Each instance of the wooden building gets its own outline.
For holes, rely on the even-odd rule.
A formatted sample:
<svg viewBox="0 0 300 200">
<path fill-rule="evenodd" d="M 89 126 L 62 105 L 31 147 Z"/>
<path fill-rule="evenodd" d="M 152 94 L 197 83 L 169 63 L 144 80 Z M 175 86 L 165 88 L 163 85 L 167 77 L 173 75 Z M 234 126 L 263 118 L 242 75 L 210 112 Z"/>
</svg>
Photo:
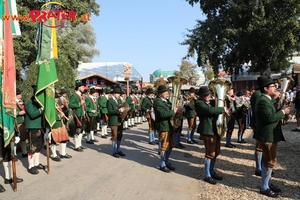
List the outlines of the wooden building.
<svg viewBox="0 0 300 200">
<path fill-rule="evenodd" d="M 94 86 L 97 89 L 102 89 L 107 87 L 111 87 L 111 88 L 119 84 L 118 83 L 118 82 L 111 79 L 102 75 L 97 73 L 94 73 L 83 77 L 77 78 L 80 80 L 82 80 L 82 82 L 87 84 L 89 88 L 90 87 Z"/>
</svg>

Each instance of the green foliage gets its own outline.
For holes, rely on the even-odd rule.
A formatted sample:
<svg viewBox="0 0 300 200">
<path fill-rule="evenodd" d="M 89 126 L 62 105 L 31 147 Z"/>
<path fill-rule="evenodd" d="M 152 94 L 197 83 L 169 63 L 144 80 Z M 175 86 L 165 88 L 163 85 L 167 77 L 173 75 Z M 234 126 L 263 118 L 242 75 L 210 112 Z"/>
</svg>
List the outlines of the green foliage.
<svg viewBox="0 0 300 200">
<path fill-rule="evenodd" d="M 299 19 L 300 15 L 300 5 L 298 0 L 282 0 L 284 1 L 272 0 L 266 1 L 260 0 L 256 1 L 236 0 L 185 0 L 193 6 L 200 2 L 200 8 L 206 16 L 206 20 L 198 20 L 195 28 L 189 30 L 182 45 L 188 45 L 188 52 L 186 57 L 193 57 L 197 56 L 197 64 L 203 67 L 208 60 L 216 74 L 221 66 L 232 74 L 237 73 L 241 69 L 241 65 L 251 60 L 251 71 L 264 71 L 270 65 L 271 70 L 278 71 L 289 66 L 287 59 L 295 51 L 299 51 L 300 29 Z"/>
<path fill-rule="evenodd" d="M 58 75 L 58 82 L 55 86 L 58 91 L 63 85 L 69 92 L 74 90 L 74 81 L 77 76 L 76 71 L 77 70 L 79 61 L 90 62 L 94 55 L 99 55 L 99 51 L 95 47 L 96 39 L 93 27 L 89 22 L 75 22 L 64 22 L 64 26 L 57 29 L 58 53 L 58 59 L 55 61 Z M 17 76 L 17 86 L 23 90 L 23 97 L 26 101 L 33 95 L 31 85 L 36 84 L 38 70 L 38 66 L 35 62 L 37 54 L 37 45 L 35 42 L 36 38 L 37 24 L 30 21 L 20 21 L 21 35 L 14 38 L 14 48 L 16 60 Z M 61 0 L 60 2 L 69 10 L 75 10 L 78 16 L 89 13 L 98 16 L 100 7 L 95 0 L 84 0 L 80 1 L 72 0 Z M 45 3 L 37 0 L 17 0 L 17 5 L 18 13 L 23 15 L 28 14 L 30 10 L 38 9 Z M 22 69 L 26 69 L 26 80 L 22 80 L 20 72 Z"/>
<path fill-rule="evenodd" d="M 186 78 L 188 80 L 188 84 L 192 85 L 196 85 L 197 80 L 199 79 L 199 75 L 196 70 L 197 66 L 198 65 L 193 64 L 189 61 L 185 60 L 182 60 L 181 63 L 181 65 L 177 66 L 181 69 L 179 71 L 175 71 L 174 74 L 176 76 L 180 76 Z"/>
</svg>

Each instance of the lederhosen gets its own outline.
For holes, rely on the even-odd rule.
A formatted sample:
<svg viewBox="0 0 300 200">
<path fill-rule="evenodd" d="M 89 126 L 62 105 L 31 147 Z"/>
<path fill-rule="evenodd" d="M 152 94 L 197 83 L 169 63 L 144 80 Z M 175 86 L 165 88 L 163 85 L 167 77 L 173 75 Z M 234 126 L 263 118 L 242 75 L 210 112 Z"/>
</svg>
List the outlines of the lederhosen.
<svg viewBox="0 0 300 200">
<path fill-rule="evenodd" d="M 63 123 L 62 118 L 60 112 L 56 110 L 56 121 L 51 130 L 51 144 L 54 144 L 68 141 L 69 139 L 68 133 L 66 128 L 64 124 Z"/>
</svg>

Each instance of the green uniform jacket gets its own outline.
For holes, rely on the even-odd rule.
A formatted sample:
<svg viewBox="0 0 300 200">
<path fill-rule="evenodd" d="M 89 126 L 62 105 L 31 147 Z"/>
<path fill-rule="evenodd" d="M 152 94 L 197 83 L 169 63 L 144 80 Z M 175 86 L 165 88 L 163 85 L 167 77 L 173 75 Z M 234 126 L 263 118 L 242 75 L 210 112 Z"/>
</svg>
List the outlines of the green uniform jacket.
<svg viewBox="0 0 300 200">
<path fill-rule="evenodd" d="M 153 105 L 153 103 L 152 103 L 150 98 L 149 97 L 145 97 L 142 102 L 142 104 L 141 108 L 143 112 L 146 112 L 150 110 Z"/>
<path fill-rule="evenodd" d="M 94 104 L 93 99 L 91 97 L 87 97 L 85 100 L 86 107 L 86 111 L 88 114 L 88 116 L 95 117 L 97 116 L 97 101 L 96 104 Z M 90 111 L 95 110 L 96 112 L 94 113 Z"/>
<path fill-rule="evenodd" d="M 26 115 L 20 115 L 18 114 L 21 110 L 19 106 L 16 106 L 16 111 L 17 115 L 16 120 L 17 124 L 22 124 L 24 122 L 25 116 Z"/>
<path fill-rule="evenodd" d="M 185 105 L 184 104 L 185 110 L 185 117 L 188 118 L 194 118 L 195 116 L 195 110 L 192 108 L 195 108 L 195 103 L 196 102 L 192 101 L 191 102 Z"/>
<path fill-rule="evenodd" d="M 98 103 L 101 108 L 101 112 L 104 114 L 107 114 L 108 113 L 107 106 L 107 100 L 105 96 L 101 96 L 103 97 L 98 98 Z"/>
<path fill-rule="evenodd" d="M 156 98 L 154 103 L 155 121 L 155 125 L 157 130 L 163 132 L 169 131 L 173 129 L 170 122 L 170 118 L 174 116 L 175 114 L 171 107 L 171 104 L 169 104 L 166 102 L 165 102 L 160 98 Z"/>
<path fill-rule="evenodd" d="M 52 129 L 58 128 L 63 126 L 62 118 L 60 113 L 57 111 L 56 114 L 56 121 L 52 127 Z"/>
<path fill-rule="evenodd" d="M 82 106 L 80 96 L 79 98 L 78 94 L 74 93 L 76 94 L 74 94 L 70 97 L 69 108 L 74 109 L 75 109 L 77 117 L 83 117 L 84 115 L 84 110 Z"/>
<path fill-rule="evenodd" d="M 120 114 L 119 109 L 120 101 L 116 100 L 118 101 L 118 105 L 117 102 L 113 99 L 115 98 L 110 98 L 107 102 L 107 107 L 109 119 L 108 122 L 108 126 L 118 126 L 120 122 L 119 120 L 120 120 L 119 118 Z"/>
<path fill-rule="evenodd" d="M 26 107 L 26 123 L 25 125 L 26 129 L 39 129 L 44 128 L 43 111 L 41 107 L 36 101 L 31 99 L 31 100 L 27 102 Z"/>
<path fill-rule="evenodd" d="M 215 120 L 212 119 L 216 118 L 215 119 L 217 118 L 219 114 L 221 114 L 225 112 L 225 108 L 221 107 L 213 107 L 209 104 L 202 100 L 197 100 L 195 103 L 195 109 L 199 117 L 200 122 L 197 129 L 197 132 L 201 134 L 210 135 L 218 135 L 217 133 Z"/>
<path fill-rule="evenodd" d="M 284 138 L 282 133 L 281 124 L 281 120 L 284 116 L 284 113 L 280 110 L 276 111 L 276 109 L 274 105 L 274 101 L 269 99 L 266 95 L 261 95 L 256 102 L 255 108 L 256 118 L 257 116 L 256 124 L 255 139 L 259 141 L 266 142 L 273 142 L 284 141 Z"/>
<path fill-rule="evenodd" d="M 131 96 L 127 96 L 126 99 L 126 101 L 129 105 L 131 109 L 131 110 L 135 110 L 135 105 L 133 101 L 132 100 Z"/>
</svg>

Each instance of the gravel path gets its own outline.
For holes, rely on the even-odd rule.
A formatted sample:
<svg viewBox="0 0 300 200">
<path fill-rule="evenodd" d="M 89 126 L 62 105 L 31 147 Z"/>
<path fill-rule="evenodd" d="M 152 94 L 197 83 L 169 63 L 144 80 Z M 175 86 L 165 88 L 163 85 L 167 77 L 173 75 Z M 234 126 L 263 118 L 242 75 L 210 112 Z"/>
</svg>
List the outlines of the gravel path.
<svg viewBox="0 0 300 200">
<path fill-rule="evenodd" d="M 36 175 L 31 175 L 25 170 L 28 165 L 26 158 L 20 158 L 17 164 L 17 175 L 25 180 L 18 185 L 18 192 L 13 192 L 11 185 L 4 185 L 4 180 L 0 182 L 6 189 L 6 193 L 0 193 L 0 198 L 11 199 L 53 199 L 57 200 L 62 199 L 120 199 L 124 200 L 141 199 L 170 199 L 179 200 L 186 199 L 190 200 L 207 199 L 269 199 L 259 194 L 260 177 L 254 175 L 255 166 L 253 153 L 255 141 L 252 137 L 252 129 L 247 129 L 245 136 L 246 144 L 237 144 L 237 148 L 231 149 L 225 147 L 225 137 L 221 142 L 221 154 L 218 158 L 216 165 L 217 173 L 223 176 L 223 181 L 219 181 L 217 185 L 211 185 L 203 181 L 204 149 L 202 142 L 198 140 L 199 134 L 194 135 L 199 145 L 187 144 L 184 136 L 181 142 L 187 147 L 183 149 L 174 149 L 171 156 L 171 161 L 176 170 L 169 174 L 161 172 L 158 168 L 159 160 L 157 153 L 157 146 L 149 145 L 147 139 L 147 122 L 124 132 L 123 152 L 127 155 L 123 158 L 118 159 L 111 156 L 111 147 L 109 139 L 102 139 L 96 136 L 99 142 L 94 145 L 82 143 L 88 148 L 82 153 L 71 150 L 73 144 L 69 142 L 67 152 L 74 158 L 57 162 L 51 161 L 51 171 L 49 175 L 43 171 Z M 283 190 L 280 199 L 300 199 L 300 186 L 299 182 L 300 174 L 298 167 L 300 163 L 300 149 L 299 145 L 300 133 L 290 132 L 296 126 L 294 121 L 283 127 L 286 142 L 280 142 L 278 146 L 278 165 L 272 179 L 274 184 Z M 46 164 L 46 157 L 41 155 L 41 163 Z M 233 144 L 236 140 L 237 129 L 233 134 Z M 1 166 L 0 174 L 3 178 L 4 170 Z M 185 119 L 184 126 L 185 131 L 187 125 Z M 182 132 L 186 135 L 186 131 Z"/>
</svg>

